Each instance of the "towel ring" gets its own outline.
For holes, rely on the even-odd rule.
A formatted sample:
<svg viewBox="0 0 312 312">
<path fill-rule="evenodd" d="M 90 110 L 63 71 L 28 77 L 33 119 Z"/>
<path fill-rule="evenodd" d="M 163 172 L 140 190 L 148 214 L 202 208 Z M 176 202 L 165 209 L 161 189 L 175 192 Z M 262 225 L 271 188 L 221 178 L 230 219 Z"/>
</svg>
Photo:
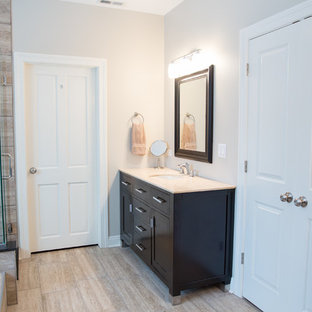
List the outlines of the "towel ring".
<svg viewBox="0 0 312 312">
<path fill-rule="evenodd" d="M 144 119 L 143 115 L 137 112 L 135 112 L 131 119 L 132 124 L 133 122 L 133 120 L 138 117 L 140 117 L 141 118 L 143 123 L 144 123 Z"/>
<path fill-rule="evenodd" d="M 184 123 L 185 122 L 187 118 L 192 119 L 194 122 L 195 124 L 195 118 L 192 114 L 188 113 L 187 112 L 184 119 Z"/>
</svg>

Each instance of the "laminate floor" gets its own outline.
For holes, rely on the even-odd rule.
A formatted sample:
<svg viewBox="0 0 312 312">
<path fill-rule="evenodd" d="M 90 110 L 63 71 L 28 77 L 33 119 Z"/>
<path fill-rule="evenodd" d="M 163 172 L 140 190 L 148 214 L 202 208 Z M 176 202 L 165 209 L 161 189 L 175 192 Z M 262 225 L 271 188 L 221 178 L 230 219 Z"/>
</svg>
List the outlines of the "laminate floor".
<svg viewBox="0 0 312 312">
<path fill-rule="evenodd" d="M 260 311 L 246 301 L 231 294 L 222 292 L 218 287 L 212 287 L 191 291 L 183 292 L 181 305 L 173 306 L 166 300 L 168 289 L 140 259 L 128 248 L 119 248 L 101 249 L 96 247 L 81 248 L 35 254 L 29 259 L 20 261 L 20 278 L 18 282 L 18 305 L 8 307 L 8 312 L 115 312 L 239 312 L 247 312 Z"/>
</svg>

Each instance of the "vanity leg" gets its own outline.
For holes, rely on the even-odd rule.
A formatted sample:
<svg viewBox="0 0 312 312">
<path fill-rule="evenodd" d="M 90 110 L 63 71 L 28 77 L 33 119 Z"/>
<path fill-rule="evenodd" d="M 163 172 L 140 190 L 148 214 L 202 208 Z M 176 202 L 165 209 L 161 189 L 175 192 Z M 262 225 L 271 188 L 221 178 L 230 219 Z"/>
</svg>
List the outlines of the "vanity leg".
<svg viewBox="0 0 312 312">
<path fill-rule="evenodd" d="M 181 304 L 182 301 L 181 296 L 181 292 L 179 291 L 169 291 L 168 296 L 168 300 L 173 306 L 175 305 L 177 305 Z"/>
<path fill-rule="evenodd" d="M 121 247 L 124 248 L 129 247 L 122 239 L 121 242 Z"/>
<path fill-rule="evenodd" d="M 221 283 L 219 284 L 218 285 L 218 286 L 222 291 L 226 293 L 230 291 L 230 284 Z"/>
</svg>

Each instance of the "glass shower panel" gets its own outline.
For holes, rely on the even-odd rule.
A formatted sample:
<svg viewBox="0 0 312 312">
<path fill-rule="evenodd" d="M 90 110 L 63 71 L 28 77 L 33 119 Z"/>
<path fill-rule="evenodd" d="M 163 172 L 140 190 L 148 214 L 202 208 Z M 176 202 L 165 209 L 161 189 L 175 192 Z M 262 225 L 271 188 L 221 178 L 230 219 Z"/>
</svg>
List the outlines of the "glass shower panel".
<svg viewBox="0 0 312 312">
<path fill-rule="evenodd" d="M 6 210 L 4 196 L 5 192 L 4 185 L 4 179 L 9 177 L 6 177 L 4 172 L 7 170 L 6 165 L 5 158 L 7 158 L 7 155 L 2 152 L 3 151 L 3 147 L 2 143 L 4 138 L 4 127 L 3 118 L 0 118 L 1 121 L 0 126 L 0 181 L 0 245 L 2 245 L 6 243 Z M 6 93 L 7 93 L 6 87 L 3 83 L 0 87 L 0 106 L 1 116 L 2 116 L 4 108 L 4 102 L 6 97 Z"/>
</svg>

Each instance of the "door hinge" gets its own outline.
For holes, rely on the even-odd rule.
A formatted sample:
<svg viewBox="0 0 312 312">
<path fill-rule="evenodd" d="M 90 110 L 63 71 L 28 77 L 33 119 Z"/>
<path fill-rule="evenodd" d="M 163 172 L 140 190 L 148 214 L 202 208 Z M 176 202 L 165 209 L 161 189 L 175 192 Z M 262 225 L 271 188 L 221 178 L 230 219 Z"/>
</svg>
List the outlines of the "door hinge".
<svg viewBox="0 0 312 312">
<path fill-rule="evenodd" d="M 246 76 L 249 76 L 250 70 L 250 66 L 248 62 L 246 65 Z"/>
<path fill-rule="evenodd" d="M 2 86 L 6 86 L 7 84 L 7 79 L 6 75 L 3 74 L 2 79 L 1 77 L 2 81 L 1 82 Z"/>
<path fill-rule="evenodd" d="M 243 266 L 244 262 L 245 256 L 244 252 L 242 253 L 241 254 L 241 263 Z"/>
<path fill-rule="evenodd" d="M 246 159 L 244 162 L 244 172 L 247 173 L 248 171 L 248 162 Z"/>
</svg>

